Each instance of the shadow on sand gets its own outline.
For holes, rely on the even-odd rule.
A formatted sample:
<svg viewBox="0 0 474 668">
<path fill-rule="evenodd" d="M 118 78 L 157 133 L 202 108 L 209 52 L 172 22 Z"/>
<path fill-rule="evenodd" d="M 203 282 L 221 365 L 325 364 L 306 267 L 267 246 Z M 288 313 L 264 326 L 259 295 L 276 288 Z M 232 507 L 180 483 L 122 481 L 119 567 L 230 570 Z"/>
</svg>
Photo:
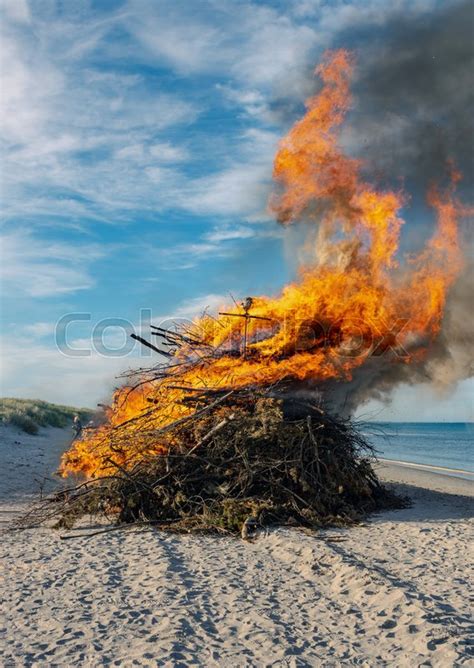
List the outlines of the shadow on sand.
<svg viewBox="0 0 474 668">
<path fill-rule="evenodd" d="M 474 497 L 467 496 L 432 490 L 407 484 L 395 483 L 386 483 L 388 487 L 403 497 L 408 497 L 411 503 L 409 507 L 373 515 L 370 520 L 375 523 L 387 521 L 408 522 L 415 522 L 468 519 L 474 516 Z"/>
</svg>

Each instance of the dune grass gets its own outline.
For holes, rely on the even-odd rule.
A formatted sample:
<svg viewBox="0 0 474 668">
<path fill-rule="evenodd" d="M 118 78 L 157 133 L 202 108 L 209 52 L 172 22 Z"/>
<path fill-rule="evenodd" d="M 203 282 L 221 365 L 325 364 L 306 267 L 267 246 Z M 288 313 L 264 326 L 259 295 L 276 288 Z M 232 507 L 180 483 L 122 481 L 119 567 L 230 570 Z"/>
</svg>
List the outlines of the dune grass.
<svg viewBox="0 0 474 668">
<path fill-rule="evenodd" d="M 70 425 L 75 414 L 78 414 L 83 422 L 89 421 L 93 413 L 91 409 L 78 408 L 50 403 L 42 400 L 21 399 L 13 398 L 0 398 L 0 423 L 14 425 L 20 428 L 25 432 L 29 434 L 34 434 L 38 433 L 40 427 L 45 427 L 49 426 L 61 428 Z"/>
</svg>

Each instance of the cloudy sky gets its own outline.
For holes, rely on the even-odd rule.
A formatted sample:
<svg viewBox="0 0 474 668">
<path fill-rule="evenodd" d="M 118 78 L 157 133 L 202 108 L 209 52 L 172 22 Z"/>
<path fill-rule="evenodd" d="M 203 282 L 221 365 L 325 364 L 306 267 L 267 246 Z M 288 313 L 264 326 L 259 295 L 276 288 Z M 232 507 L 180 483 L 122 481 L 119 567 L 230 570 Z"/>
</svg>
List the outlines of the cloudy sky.
<svg viewBox="0 0 474 668">
<path fill-rule="evenodd" d="M 399 16 L 421 20 L 450 3 L 431 0 L 296 0 L 1 0 L 2 113 L 1 128 L 2 164 L 2 317 L 3 395 L 31 397 L 90 406 L 107 397 L 121 370 L 150 362 L 139 358 L 139 350 L 125 345 L 126 356 L 111 353 L 110 348 L 124 349 L 125 330 L 165 318 L 190 317 L 204 309 L 248 294 L 275 293 L 295 272 L 291 246 L 265 208 L 271 184 L 272 160 L 277 142 L 301 113 L 305 97 L 316 89 L 311 73 L 325 48 L 354 43 L 360 59 L 373 57 L 377 42 Z M 472 419 L 472 385 L 465 383 L 453 394 L 437 398 L 428 388 L 400 388 L 388 408 L 373 403 L 362 411 L 381 419 Z M 76 351 L 64 355 L 64 340 Z"/>
</svg>

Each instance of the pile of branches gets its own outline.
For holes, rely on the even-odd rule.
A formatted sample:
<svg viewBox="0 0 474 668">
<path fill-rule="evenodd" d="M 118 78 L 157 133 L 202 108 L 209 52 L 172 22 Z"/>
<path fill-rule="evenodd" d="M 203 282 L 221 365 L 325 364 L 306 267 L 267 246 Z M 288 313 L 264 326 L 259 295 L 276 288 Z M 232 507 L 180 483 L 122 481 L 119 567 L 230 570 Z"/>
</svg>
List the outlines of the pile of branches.
<svg viewBox="0 0 474 668">
<path fill-rule="evenodd" d="M 357 522 L 368 512 L 396 505 L 397 501 L 379 482 L 372 467 L 374 455 L 371 447 L 350 421 L 333 417 L 319 407 L 301 400 L 275 397 L 262 390 L 242 389 L 224 392 L 194 392 L 195 411 L 166 429 L 170 446 L 166 453 L 145 459 L 128 470 L 115 464 L 110 473 L 61 492 L 37 506 L 22 520 L 23 527 L 53 522 L 58 527 L 70 528 L 83 516 L 100 514 L 118 524 L 148 523 L 175 530 L 209 530 L 238 535 L 248 518 L 261 525 L 290 524 L 302 526 L 344 525 Z"/>
</svg>

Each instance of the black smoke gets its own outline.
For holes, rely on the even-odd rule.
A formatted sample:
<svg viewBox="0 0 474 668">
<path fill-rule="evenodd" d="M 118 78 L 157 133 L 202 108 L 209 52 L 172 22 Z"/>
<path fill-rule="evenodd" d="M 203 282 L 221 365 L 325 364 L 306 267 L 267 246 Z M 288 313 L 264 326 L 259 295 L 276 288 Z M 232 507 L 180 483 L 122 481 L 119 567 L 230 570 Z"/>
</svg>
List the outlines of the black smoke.
<svg viewBox="0 0 474 668">
<path fill-rule="evenodd" d="M 404 15 L 392 15 L 384 29 L 349 38 L 355 45 L 357 60 L 354 109 L 349 120 L 355 152 L 370 165 L 371 175 L 383 180 L 401 179 L 407 190 L 417 196 L 422 195 L 433 182 L 442 182 L 446 174 L 446 162 L 452 159 L 464 175 L 462 189 L 463 193 L 472 193 L 474 156 L 474 3 L 464 1 L 454 4 L 444 3 L 442 8 L 409 19 Z M 340 35 L 337 41 L 344 44 L 344 36 Z"/>
<path fill-rule="evenodd" d="M 415 251 L 433 231 L 435 217 L 426 205 L 426 193 L 433 184 L 445 185 L 450 160 L 463 173 L 463 179 L 458 188 L 459 197 L 467 207 L 474 203 L 474 2 L 447 2 L 417 15 L 397 14 L 390 9 L 379 26 L 369 25 L 342 31 L 332 40 L 331 48 L 347 48 L 356 54 L 355 74 L 352 86 L 353 104 L 345 124 L 341 140 L 346 150 L 363 161 L 365 176 L 380 187 L 395 188 L 398 183 L 410 197 L 403 215 L 407 222 L 403 230 L 404 250 Z M 455 386 L 457 382 L 474 375 L 474 324 L 472 302 L 474 275 L 472 253 L 472 237 L 469 233 L 469 221 L 466 217 L 461 223 L 465 264 L 456 283 L 449 292 L 441 329 L 435 341 L 430 343 L 425 358 L 410 364 L 398 363 L 389 356 L 369 357 L 354 373 L 351 382 L 334 382 L 328 393 L 337 411 L 350 413 L 371 399 L 388 400 L 394 388 L 401 384 L 428 383 L 443 392 Z"/>
</svg>

